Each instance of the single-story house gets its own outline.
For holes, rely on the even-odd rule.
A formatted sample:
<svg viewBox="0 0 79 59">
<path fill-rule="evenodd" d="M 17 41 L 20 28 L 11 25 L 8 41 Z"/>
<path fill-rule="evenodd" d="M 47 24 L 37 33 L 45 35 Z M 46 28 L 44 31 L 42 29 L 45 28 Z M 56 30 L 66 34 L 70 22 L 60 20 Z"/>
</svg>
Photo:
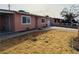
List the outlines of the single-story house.
<svg viewBox="0 0 79 59">
<path fill-rule="evenodd" d="M 50 20 L 50 24 L 53 25 L 58 25 L 62 24 L 62 19 L 56 18 L 52 18 L 51 16 Z"/>
<path fill-rule="evenodd" d="M 32 14 L 26 12 L 22 12 L 10 10 L 0 9 L 0 32 L 12 32 L 23 31 L 27 30 L 40 28 L 49 26 L 50 24 L 50 18 L 48 17 L 38 15 Z"/>
</svg>

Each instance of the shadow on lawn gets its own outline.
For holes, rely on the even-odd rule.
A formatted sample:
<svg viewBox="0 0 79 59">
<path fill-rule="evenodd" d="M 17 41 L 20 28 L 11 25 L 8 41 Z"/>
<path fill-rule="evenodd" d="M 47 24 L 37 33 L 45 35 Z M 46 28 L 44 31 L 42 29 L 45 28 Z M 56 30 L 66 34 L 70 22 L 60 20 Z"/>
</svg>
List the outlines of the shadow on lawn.
<svg viewBox="0 0 79 59">
<path fill-rule="evenodd" d="M 31 38 L 34 37 L 47 33 L 47 31 L 43 31 L 45 32 L 37 32 L 31 33 L 17 37 L 10 39 L 4 40 L 6 41 L 1 41 L 0 44 L 0 52 L 2 52 L 12 47 L 25 41 L 29 39 L 33 39 Z"/>
</svg>

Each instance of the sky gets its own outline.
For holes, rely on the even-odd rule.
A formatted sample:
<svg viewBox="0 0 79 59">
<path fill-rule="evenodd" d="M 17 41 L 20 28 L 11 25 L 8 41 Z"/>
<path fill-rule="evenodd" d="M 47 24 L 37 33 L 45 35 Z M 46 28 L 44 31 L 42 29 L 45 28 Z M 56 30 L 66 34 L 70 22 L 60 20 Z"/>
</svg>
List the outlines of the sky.
<svg viewBox="0 0 79 59">
<path fill-rule="evenodd" d="M 16 11 L 20 10 L 24 10 L 31 13 L 39 15 L 44 15 L 42 16 L 49 15 L 50 17 L 61 18 L 60 13 L 61 12 L 63 8 L 67 8 L 71 6 L 71 4 L 10 4 L 10 9 L 12 10 L 16 10 Z M 8 6 L 8 4 L 0 4 L 0 9 L 9 9 Z"/>
</svg>

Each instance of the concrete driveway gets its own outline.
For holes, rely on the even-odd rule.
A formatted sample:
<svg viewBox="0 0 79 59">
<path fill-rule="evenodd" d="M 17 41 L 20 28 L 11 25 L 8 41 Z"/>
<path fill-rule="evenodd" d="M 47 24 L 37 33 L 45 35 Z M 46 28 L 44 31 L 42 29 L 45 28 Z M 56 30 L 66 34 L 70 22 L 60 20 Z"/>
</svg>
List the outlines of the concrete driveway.
<svg viewBox="0 0 79 59">
<path fill-rule="evenodd" d="M 78 29 L 69 28 L 61 27 L 57 27 L 53 26 L 55 27 L 50 27 L 50 29 L 56 29 L 66 31 L 78 31 Z"/>
</svg>

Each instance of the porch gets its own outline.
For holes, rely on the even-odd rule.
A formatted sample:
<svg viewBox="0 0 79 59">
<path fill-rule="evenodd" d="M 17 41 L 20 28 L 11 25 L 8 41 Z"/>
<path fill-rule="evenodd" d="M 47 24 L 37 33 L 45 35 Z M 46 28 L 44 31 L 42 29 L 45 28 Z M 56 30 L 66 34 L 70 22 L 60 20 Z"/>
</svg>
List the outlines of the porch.
<svg viewBox="0 0 79 59">
<path fill-rule="evenodd" d="M 13 18 L 13 14 L 11 13 L 5 13 L 7 12 L 4 13 L 0 12 L 0 34 L 5 33 L 6 33 L 12 32 L 12 26 L 13 24 L 12 25 Z"/>
</svg>

